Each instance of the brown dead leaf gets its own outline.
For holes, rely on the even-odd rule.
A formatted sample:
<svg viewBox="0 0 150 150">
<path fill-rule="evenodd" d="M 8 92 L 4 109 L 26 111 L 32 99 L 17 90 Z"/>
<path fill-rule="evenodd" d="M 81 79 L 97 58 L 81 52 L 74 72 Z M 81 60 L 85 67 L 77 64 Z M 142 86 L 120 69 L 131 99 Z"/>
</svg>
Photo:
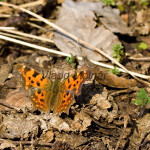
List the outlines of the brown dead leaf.
<svg viewBox="0 0 150 150">
<path fill-rule="evenodd" d="M 110 30 L 106 29 L 103 25 L 96 27 L 96 22 L 94 21 L 96 18 L 94 12 L 96 12 L 99 14 L 104 15 L 104 18 L 100 18 L 105 22 L 105 25 L 107 21 L 108 25 L 110 22 L 109 17 L 112 17 L 113 14 L 115 14 L 115 11 L 111 12 L 110 7 L 108 10 L 103 8 L 103 3 L 99 2 L 76 2 L 76 3 L 70 0 L 66 0 L 63 4 L 61 10 L 58 20 L 57 19 L 56 24 L 66 30 L 80 39 L 85 41 L 98 48 L 103 49 L 108 55 L 112 55 L 112 46 L 113 44 L 117 44 L 119 41 L 117 37 Z M 71 53 L 74 55 L 80 56 L 83 55 L 87 55 L 90 59 L 98 61 L 101 60 L 106 60 L 106 59 L 96 52 L 86 48 L 82 48 L 82 53 L 80 47 L 79 49 L 79 44 L 74 42 L 67 37 L 60 35 L 62 34 L 55 33 L 55 36 L 54 41 L 57 47 L 62 51 L 67 53 Z M 106 12 L 110 9 L 109 13 Z M 115 27 L 113 28 L 117 28 L 116 26 L 117 22 Z M 125 31 L 125 28 L 122 30 Z M 119 23 L 119 27 L 121 26 Z M 103 14 L 106 13 L 106 15 Z M 113 22 L 113 23 L 111 25 L 115 23 Z"/>
<path fill-rule="evenodd" d="M 33 108 L 32 103 L 27 97 L 27 93 L 23 92 L 25 91 L 20 91 L 20 89 L 16 89 L 16 90 L 9 92 L 7 96 L 6 95 L 6 99 L 5 101 L 7 105 L 8 103 L 8 105 L 17 109 L 23 109 L 27 107 L 27 108 L 31 109 Z"/>
<path fill-rule="evenodd" d="M 7 79 L 12 68 L 13 67 L 9 64 L 4 64 L 0 66 L 0 85 L 4 85 L 4 81 Z"/>
<path fill-rule="evenodd" d="M 6 138 L 10 139 L 19 138 L 27 138 L 29 137 L 31 133 L 33 133 L 37 135 L 38 133 L 38 125 L 36 121 L 37 120 L 32 119 L 30 120 L 26 120 L 26 116 L 24 114 L 20 114 L 14 113 L 15 114 L 11 114 L 6 116 L 3 115 L 3 121 L 1 125 L 0 136 L 0 138 Z"/>
<path fill-rule="evenodd" d="M 43 135 L 39 138 L 42 139 L 38 142 L 43 143 L 50 143 L 54 138 L 54 132 L 51 130 L 47 131 L 45 134 L 41 134 Z"/>
<path fill-rule="evenodd" d="M 97 2 L 99 3 L 95 5 L 97 5 L 97 9 L 95 10 L 94 11 L 98 14 L 96 15 L 101 16 L 100 19 L 100 20 L 105 27 L 115 33 L 126 34 L 130 35 L 131 37 L 133 34 L 133 32 L 132 32 L 130 27 L 128 27 L 126 22 L 120 17 L 120 11 L 117 9 L 115 9 L 111 7 L 107 6 L 103 6 L 103 4 L 99 2 Z"/>
<path fill-rule="evenodd" d="M 86 111 L 90 113 L 93 118 L 96 118 L 94 119 L 98 120 L 101 118 L 99 117 L 105 118 L 108 122 L 112 122 L 115 116 L 117 115 L 118 111 L 118 105 L 117 107 L 116 103 L 113 102 L 113 98 L 109 96 L 108 98 L 108 92 L 104 87 L 104 89 L 102 93 L 103 94 L 95 94 L 92 98 L 90 102 L 91 105 L 89 106 L 90 108 L 91 109 L 87 108 L 86 107 Z M 110 107 L 112 107 L 112 110 L 110 111 L 106 110 L 110 108 Z"/>
<path fill-rule="evenodd" d="M 71 125 L 72 130 L 75 131 L 80 131 L 81 132 L 87 130 L 87 126 L 88 128 L 91 124 L 91 120 L 92 121 L 91 117 L 83 111 L 81 111 L 81 112 L 76 114 L 73 121 Z"/>
<path fill-rule="evenodd" d="M 95 94 L 92 98 L 90 102 L 90 104 L 95 105 L 96 105 L 100 108 L 103 109 L 107 109 L 111 107 L 111 104 L 106 100 L 108 95 L 107 94 L 109 93 L 105 92 L 101 93 L 103 94 Z"/>
<path fill-rule="evenodd" d="M 118 77 L 118 76 L 112 73 L 104 71 L 105 70 L 101 70 L 100 72 L 100 69 L 98 73 L 98 70 L 95 75 L 95 77 L 96 81 L 102 84 L 106 85 L 110 87 L 119 88 L 127 88 L 135 86 L 137 86 L 137 81 L 134 79 L 127 79 L 122 77 Z"/>
<path fill-rule="evenodd" d="M 16 147 L 10 140 L 0 139 L 0 149 L 2 150 L 3 149 L 10 148 L 14 148 L 15 150 Z"/>
<path fill-rule="evenodd" d="M 58 116 L 54 114 L 51 116 L 53 116 L 49 122 L 48 123 L 48 128 L 52 128 L 50 127 L 56 128 L 60 131 L 63 131 L 61 130 L 66 131 L 72 131 L 72 130 L 69 125 L 66 121 L 62 119 Z"/>
<path fill-rule="evenodd" d="M 84 58 L 85 63 L 86 64 L 81 67 L 84 68 L 88 68 L 95 77 L 96 81 L 102 84 L 106 85 L 110 87 L 119 88 L 127 88 L 137 86 L 137 81 L 134 79 L 127 79 L 122 77 L 118 77 L 118 76 L 110 72 L 106 71 L 99 66 L 97 66 L 93 64 L 86 58 Z"/>
<path fill-rule="evenodd" d="M 80 145 L 85 144 L 88 140 L 88 138 L 81 135 L 73 134 L 74 133 L 67 134 L 65 133 L 61 134 L 57 132 L 55 132 L 56 137 L 56 141 L 59 141 L 64 142 L 70 145 L 73 150 L 74 148 L 79 146 Z"/>
<path fill-rule="evenodd" d="M 150 130 L 150 114 L 148 113 L 141 118 L 136 121 L 136 123 L 137 127 L 135 129 L 132 136 L 130 137 L 132 141 L 135 141 L 133 142 L 139 144 L 140 144 L 144 138 L 145 134 L 149 132 Z M 150 139 L 150 134 L 149 134 L 146 139 L 149 141 Z M 132 145 L 135 146 L 134 144 Z"/>
<path fill-rule="evenodd" d="M 150 15 L 150 10 L 148 9 L 144 10 L 137 11 L 137 15 L 136 18 L 137 24 L 135 28 L 139 33 L 139 34 L 144 35 L 148 35 L 150 32 L 150 18 L 149 20 L 150 16 L 149 13 Z"/>
</svg>

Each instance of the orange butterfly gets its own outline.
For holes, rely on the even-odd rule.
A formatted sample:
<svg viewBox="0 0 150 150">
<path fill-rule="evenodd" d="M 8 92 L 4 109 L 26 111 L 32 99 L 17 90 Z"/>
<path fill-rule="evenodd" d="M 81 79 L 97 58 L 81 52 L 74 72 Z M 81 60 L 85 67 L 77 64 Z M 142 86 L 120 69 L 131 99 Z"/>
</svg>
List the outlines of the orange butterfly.
<svg viewBox="0 0 150 150">
<path fill-rule="evenodd" d="M 25 90 L 29 90 L 31 91 L 30 96 L 32 102 L 35 107 L 42 110 L 46 112 L 50 112 L 50 110 L 53 110 L 54 113 L 60 113 L 64 112 L 68 114 L 70 106 L 74 103 L 75 103 L 74 96 L 74 95 L 78 96 L 80 95 L 82 86 L 85 81 L 90 79 L 90 71 L 82 71 L 79 73 L 77 73 L 73 76 L 68 77 L 70 78 L 64 79 L 61 83 L 57 78 L 54 82 L 48 79 L 38 72 L 24 65 L 18 63 L 17 68 L 24 80 L 24 88 Z"/>
</svg>

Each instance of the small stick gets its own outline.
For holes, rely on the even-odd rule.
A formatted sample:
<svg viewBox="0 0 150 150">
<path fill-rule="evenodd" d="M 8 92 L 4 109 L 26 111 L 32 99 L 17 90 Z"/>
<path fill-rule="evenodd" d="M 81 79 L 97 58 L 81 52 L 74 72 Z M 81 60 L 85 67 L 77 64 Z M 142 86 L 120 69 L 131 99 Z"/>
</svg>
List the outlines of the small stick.
<svg viewBox="0 0 150 150">
<path fill-rule="evenodd" d="M 37 0 L 39 1 L 35 1 L 27 3 L 20 5 L 18 6 L 21 7 L 25 8 L 29 7 L 33 7 L 34 6 L 35 7 L 37 5 L 43 5 L 44 4 L 44 0 Z"/>
<path fill-rule="evenodd" d="M 25 7 L 23 8 L 33 7 L 34 6 L 35 7 L 37 5 L 43 5 L 44 4 L 44 0 L 39 0 L 37 1 L 36 1 L 24 4 L 20 5 L 17 6 L 20 7 Z M 8 12 L 8 8 L 2 8 L 0 11 L 0 13 L 7 12 Z"/>
<path fill-rule="evenodd" d="M 138 58 L 130 57 L 127 59 L 138 61 L 150 61 L 150 57 L 144 57 Z"/>
<path fill-rule="evenodd" d="M 35 39 L 47 42 L 53 43 L 55 42 L 49 39 L 37 36 L 25 33 L 24 33 L 17 31 L 13 30 L 1 29 L 0 27 L 0 30 L 11 33 L 23 36 Z"/>
<path fill-rule="evenodd" d="M 28 38 L 28 39 L 24 37 L 11 34 L 2 32 L 0 32 L 0 35 L 8 36 L 14 38 L 25 40 L 29 40 L 27 41 L 31 40 Z"/>
<path fill-rule="evenodd" d="M 7 140 L 16 145 L 21 145 L 19 144 L 26 145 L 32 145 L 32 144 L 37 147 L 52 147 L 53 144 L 51 143 L 41 143 L 30 141 L 15 141 Z M 5 139 L 0 139 L 1 140 L 3 141 Z"/>
</svg>

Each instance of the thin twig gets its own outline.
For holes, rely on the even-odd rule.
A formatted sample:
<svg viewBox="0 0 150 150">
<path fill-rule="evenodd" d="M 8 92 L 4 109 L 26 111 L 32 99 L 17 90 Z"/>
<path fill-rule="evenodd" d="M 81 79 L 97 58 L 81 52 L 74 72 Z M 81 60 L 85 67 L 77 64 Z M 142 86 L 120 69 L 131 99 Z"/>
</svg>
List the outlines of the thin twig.
<svg viewBox="0 0 150 150">
<path fill-rule="evenodd" d="M 71 54 L 63 53 L 65 52 L 55 51 L 55 50 L 44 47 L 29 43 L 19 40 L 11 38 L 6 36 L 0 35 L 0 39 L 6 40 L 12 42 L 27 46 L 35 49 L 39 49 L 40 50 L 49 52 L 55 54 L 64 56 L 71 57 Z M 81 60 L 82 60 L 81 56 L 80 59 Z"/>
<path fill-rule="evenodd" d="M 37 5 L 43 5 L 44 4 L 44 0 L 39 0 L 37 1 L 36 1 L 24 4 L 20 5 L 17 6 L 19 7 L 26 8 L 31 7 L 35 7 Z M 8 12 L 8 8 L 2 8 L 0 11 L 0 13 L 7 12 Z"/>
<path fill-rule="evenodd" d="M 14 27 L 0 27 L 0 30 L 14 30 L 16 28 Z"/>
<path fill-rule="evenodd" d="M 4 29 L 0 29 L 0 30 L 4 31 L 15 34 L 27 37 L 39 40 L 47 42 L 53 43 L 55 42 L 49 39 L 37 36 L 25 33 L 17 31 Z"/>
<path fill-rule="evenodd" d="M 34 27 L 43 31 L 47 31 L 48 30 L 34 23 L 28 22 L 26 23 L 32 27 Z"/>
<path fill-rule="evenodd" d="M 12 15 L 6 14 L 2 14 L 1 13 L 0 18 L 8 18 Z"/>
<path fill-rule="evenodd" d="M 109 96 L 117 96 L 122 94 L 123 93 L 129 93 L 135 91 L 137 91 L 138 88 L 137 87 L 135 88 L 131 87 L 133 88 L 123 89 L 125 90 L 119 90 L 110 94 Z"/>
<path fill-rule="evenodd" d="M 129 57 L 128 59 L 136 61 L 150 61 L 150 57 L 143 57 L 139 58 Z"/>
<path fill-rule="evenodd" d="M 21 145 L 19 144 L 26 145 L 32 145 L 32 144 L 37 147 L 52 147 L 53 144 L 51 143 L 42 143 L 29 141 L 15 141 L 7 140 L 10 141 L 12 143 L 16 145 Z M 2 140 L 6 140 L 4 139 L 0 139 L 0 140 L 4 141 Z"/>
<path fill-rule="evenodd" d="M 26 38 L 24 37 L 11 34 L 2 32 L 0 32 L 0 35 L 8 36 L 14 38 L 26 40 L 29 40 L 32 41 L 28 38 Z"/>
<path fill-rule="evenodd" d="M 44 4 L 44 0 L 37 0 L 39 1 L 35 1 L 27 3 L 20 5 L 18 6 L 21 7 L 25 8 L 29 7 L 33 7 L 34 5 L 34 7 L 38 5 L 43 5 Z"/>
</svg>

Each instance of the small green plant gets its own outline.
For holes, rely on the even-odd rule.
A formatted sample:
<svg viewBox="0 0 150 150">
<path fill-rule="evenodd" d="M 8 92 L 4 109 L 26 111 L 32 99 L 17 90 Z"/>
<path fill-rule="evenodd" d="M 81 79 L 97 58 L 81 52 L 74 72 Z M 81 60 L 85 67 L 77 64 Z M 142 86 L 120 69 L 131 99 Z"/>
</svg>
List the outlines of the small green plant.
<svg viewBox="0 0 150 150">
<path fill-rule="evenodd" d="M 120 4 L 119 6 L 118 4 L 118 10 L 119 8 L 120 12 L 123 12 L 125 8 L 124 7 L 124 6 Z"/>
<path fill-rule="evenodd" d="M 125 47 L 123 47 L 121 42 L 117 43 L 119 44 L 113 45 L 113 58 L 115 58 L 119 63 L 122 57 L 124 52 L 123 53 L 123 48 Z"/>
<path fill-rule="evenodd" d="M 67 57 L 66 60 L 66 62 L 70 64 L 70 66 L 73 62 L 75 68 L 76 66 L 77 65 L 75 61 L 75 56 L 74 58 L 73 54 L 71 54 L 71 57 Z"/>
<path fill-rule="evenodd" d="M 140 0 L 139 3 L 141 5 L 143 5 L 148 6 L 150 2 L 150 0 Z"/>
<path fill-rule="evenodd" d="M 142 87 L 142 90 L 141 88 L 139 92 L 138 92 L 136 100 L 134 100 L 131 102 L 137 105 L 142 108 L 143 106 L 144 108 L 146 104 L 147 105 L 149 102 L 150 104 L 150 97 L 148 97 L 148 95 L 144 89 Z"/>
<path fill-rule="evenodd" d="M 135 2 L 134 1 L 130 1 L 129 4 L 130 8 L 131 7 L 135 5 Z"/>
<path fill-rule="evenodd" d="M 106 5 L 116 6 L 115 5 L 115 0 L 102 0 L 102 2 Z"/>
<path fill-rule="evenodd" d="M 137 44 L 137 48 L 140 50 L 145 50 L 149 47 L 148 46 L 146 43 L 142 42 L 138 45 Z"/>
<path fill-rule="evenodd" d="M 112 73 L 118 75 L 120 74 L 120 72 L 118 68 L 116 67 L 118 66 L 114 66 L 114 69 L 111 70 Z"/>
</svg>

